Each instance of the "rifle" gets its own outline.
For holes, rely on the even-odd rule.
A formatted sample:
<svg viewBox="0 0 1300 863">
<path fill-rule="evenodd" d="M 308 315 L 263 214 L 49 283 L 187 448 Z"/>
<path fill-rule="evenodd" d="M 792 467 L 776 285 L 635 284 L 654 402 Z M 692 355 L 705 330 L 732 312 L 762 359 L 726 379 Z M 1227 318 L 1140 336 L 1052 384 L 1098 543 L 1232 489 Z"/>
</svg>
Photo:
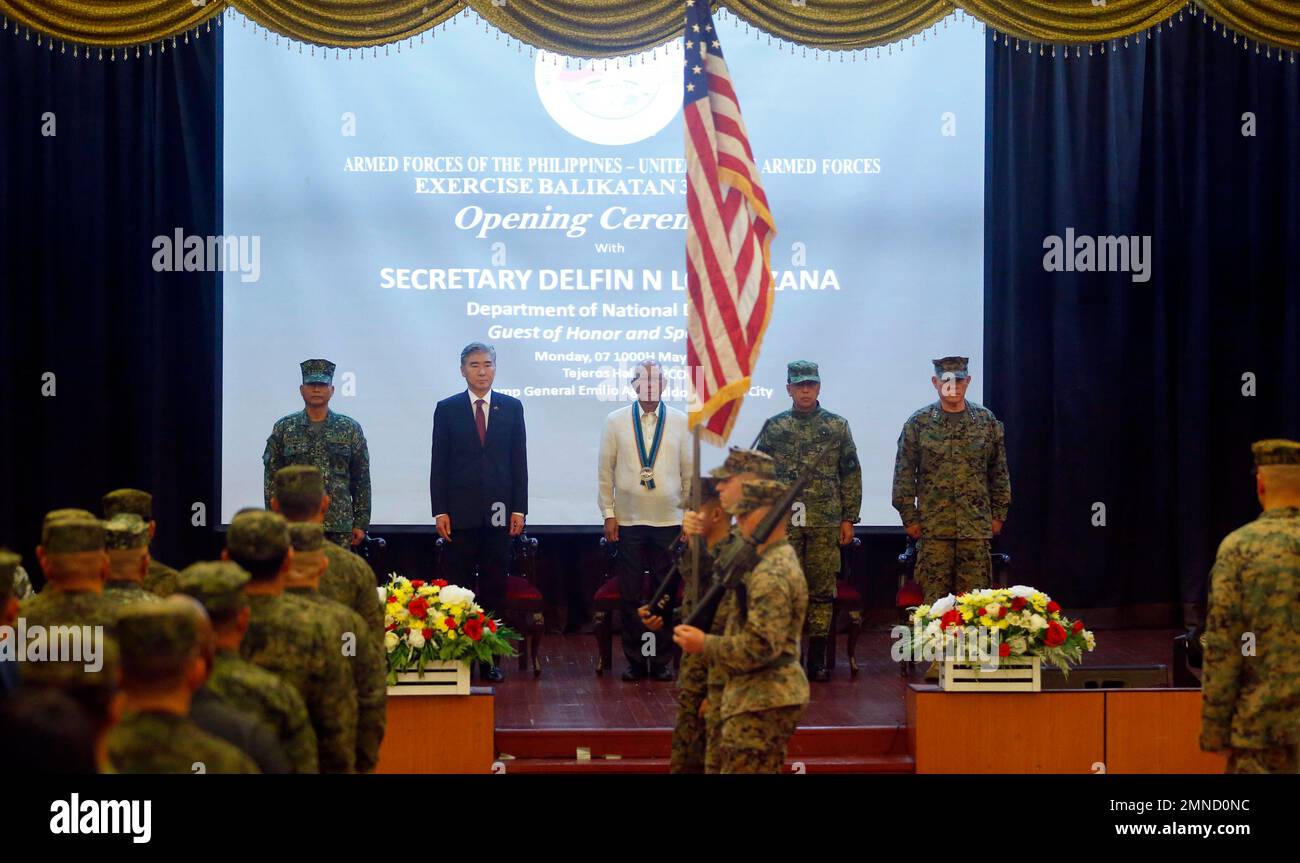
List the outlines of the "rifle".
<svg viewBox="0 0 1300 863">
<path fill-rule="evenodd" d="M 736 588 L 744 574 L 753 569 L 759 562 L 758 546 L 762 545 L 788 515 L 790 508 L 811 478 L 813 469 L 831 452 L 837 451 L 842 443 L 842 436 L 829 442 L 795 479 L 782 496 L 766 513 L 751 535 L 742 538 L 741 542 L 731 544 L 714 566 L 720 573 L 683 624 L 696 627 L 707 631 L 711 628 L 717 609 L 726 590 Z"/>
<path fill-rule="evenodd" d="M 680 569 L 681 562 L 684 549 L 675 556 L 669 571 L 656 589 L 647 605 L 651 616 L 657 616 L 663 618 L 666 623 L 671 623 L 669 616 L 679 586 L 682 580 L 682 575 Z"/>
</svg>

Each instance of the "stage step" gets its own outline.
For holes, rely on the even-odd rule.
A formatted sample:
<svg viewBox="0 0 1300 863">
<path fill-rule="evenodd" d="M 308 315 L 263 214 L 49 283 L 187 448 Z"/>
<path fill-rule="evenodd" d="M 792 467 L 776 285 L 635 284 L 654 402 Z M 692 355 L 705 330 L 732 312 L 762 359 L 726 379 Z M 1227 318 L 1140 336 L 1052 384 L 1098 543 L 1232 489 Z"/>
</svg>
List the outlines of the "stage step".
<svg viewBox="0 0 1300 863">
<path fill-rule="evenodd" d="M 671 748 L 671 728 L 553 729 L 497 729 L 495 737 L 497 750 L 507 773 L 667 773 Z M 863 726 L 855 727 L 800 727 L 791 741 L 786 768 L 793 772 L 796 761 L 809 773 L 909 773 L 914 771 L 914 760 L 907 754 L 905 731 L 902 726 Z"/>
</svg>

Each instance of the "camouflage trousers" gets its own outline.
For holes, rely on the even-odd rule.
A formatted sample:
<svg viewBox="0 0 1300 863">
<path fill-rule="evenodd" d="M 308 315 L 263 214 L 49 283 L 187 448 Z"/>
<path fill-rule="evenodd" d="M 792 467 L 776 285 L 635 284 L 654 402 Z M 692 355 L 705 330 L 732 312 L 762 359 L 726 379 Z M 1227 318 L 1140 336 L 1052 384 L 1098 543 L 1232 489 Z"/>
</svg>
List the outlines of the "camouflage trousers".
<svg viewBox="0 0 1300 863">
<path fill-rule="evenodd" d="M 351 531 L 347 532 L 326 532 L 325 536 L 327 540 L 347 550 L 351 550 Z"/>
<path fill-rule="evenodd" d="M 782 772 L 789 740 L 795 731 L 798 720 L 804 709 L 804 705 L 793 705 L 742 713 L 727 718 L 722 722 L 721 738 L 722 774 L 777 774 Z"/>
<path fill-rule="evenodd" d="M 837 578 L 841 567 L 841 556 L 839 542 L 839 526 L 830 527 L 789 527 L 787 537 L 797 554 L 808 585 L 808 604 L 806 618 L 806 631 L 810 637 L 825 637 L 829 635 L 832 623 Z"/>
<path fill-rule="evenodd" d="M 937 539 L 923 538 L 918 540 L 914 578 L 923 590 L 925 603 L 931 604 L 949 593 L 957 595 L 971 590 L 989 587 L 991 580 L 990 542 L 985 539 Z"/>
<path fill-rule="evenodd" d="M 722 764 L 722 721 L 720 715 L 720 707 L 725 685 L 720 683 L 707 685 L 707 704 L 704 713 L 705 738 L 706 742 L 704 764 L 704 773 L 709 774 L 717 774 L 721 772 Z"/>
<path fill-rule="evenodd" d="M 1297 750 L 1295 746 L 1277 746 L 1258 749 L 1230 749 L 1225 773 L 1234 774 L 1284 774 L 1293 775 L 1298 772 L 1297 757 Z"/>
<path fill-rule="evenodd" d="M 705 769 L 706 731 L 700 708 L 707 694 L 707 666 L 703 654 L 684 654 L 681 660 L 677 683 L 677 694 L 678 708 L 672 737 L 670 773 L 703 773 Z"/>
</svg>

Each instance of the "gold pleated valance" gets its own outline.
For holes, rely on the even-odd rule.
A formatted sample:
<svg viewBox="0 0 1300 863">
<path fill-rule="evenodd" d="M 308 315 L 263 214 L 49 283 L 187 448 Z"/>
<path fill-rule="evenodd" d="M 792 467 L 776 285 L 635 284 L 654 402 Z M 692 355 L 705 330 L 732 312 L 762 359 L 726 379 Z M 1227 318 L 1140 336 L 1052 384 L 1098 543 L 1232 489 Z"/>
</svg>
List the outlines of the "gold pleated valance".
<svg viewBox="0 0 1300 863">
<path fill-rule="evenodd" d="M 0 8 L 9 28 L 18 27 L 61 42 L 102 47 L 143 45 L 212 26 L 209 20 L 231 8 L 271 31 L 298 42 L 341 48 L 381 46 L 416 36 L 468 9 L 509 36 L 530 45 L 573 56 L 604 57 L 637 53 L 678 37 L 684 20 L 683 0 L 211 0 L 199 6 L 188 0 L 0 0 Z M 1300 50 L 1300 2 L 1296 0 L 1087 0 L 805 0 L 716 0 L 714 5 L 773 37 L 806 47 L 829 50 L 852 50 L 891 44 L 924 31 L 959 10 L 1011 38 L 1049 44 L 1086 45 L 1141 33 L 1184 11 L 1205 15 L 1249 40 L 1280 48 Z"/>
</svg>

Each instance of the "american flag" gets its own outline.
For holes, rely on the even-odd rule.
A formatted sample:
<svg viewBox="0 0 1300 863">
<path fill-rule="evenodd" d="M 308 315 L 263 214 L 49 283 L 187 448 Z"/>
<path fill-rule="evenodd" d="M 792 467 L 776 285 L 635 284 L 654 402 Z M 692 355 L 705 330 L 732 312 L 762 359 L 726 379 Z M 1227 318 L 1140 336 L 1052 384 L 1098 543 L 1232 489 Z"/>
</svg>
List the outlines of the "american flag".
<svg viewBox="0 0 1300 863">
<path fill-rule="evenodd" d="M 713 22 L 708 0 L 686 0 L 684 99 L 688 225 L 686 249 L 689 303 L 687 360 L 693 387 L 689 418 L 691 429 L 702 423 L 701 438 L 721 447 L 730 435 L 749 385 L 774 300 L 769 248 L 776 231 Z"/>
</svg>

